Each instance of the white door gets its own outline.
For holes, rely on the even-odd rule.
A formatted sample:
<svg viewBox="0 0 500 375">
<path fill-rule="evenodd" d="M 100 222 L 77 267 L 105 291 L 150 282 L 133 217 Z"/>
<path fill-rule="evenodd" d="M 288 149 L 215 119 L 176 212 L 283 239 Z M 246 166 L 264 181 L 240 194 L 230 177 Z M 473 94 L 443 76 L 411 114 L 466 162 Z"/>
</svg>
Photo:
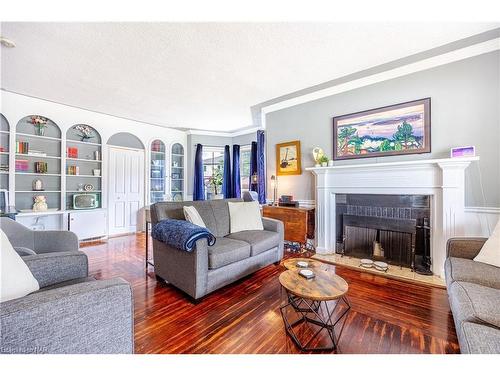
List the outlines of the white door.
<svg viewBox="0 0 500 375">
<path fill-rule="evenodd" d="M 109 211 L 109 234 L 112 235 L 136 232 L 138 220 L 139 211 L 144 205 L 144 151 L 111 147 L 109 149 L 109 197 L 108 203 Z"/>
</svg>

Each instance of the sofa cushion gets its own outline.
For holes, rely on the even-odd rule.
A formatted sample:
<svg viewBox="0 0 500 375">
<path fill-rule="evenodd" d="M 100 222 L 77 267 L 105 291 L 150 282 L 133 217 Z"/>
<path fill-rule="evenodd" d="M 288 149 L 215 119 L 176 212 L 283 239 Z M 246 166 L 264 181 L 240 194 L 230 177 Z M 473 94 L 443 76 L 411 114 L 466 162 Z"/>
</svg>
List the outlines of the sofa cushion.
<svg viewBox="0 0 500 375">
<path fill-rule="evenodd" d="M 206 228 L 206 226 L 197 210 L 194 206 L 184 206 L 183 208 L 184 214 L 186 221 L 201 227 Z"/>
<path fill-rule="evenodd" d="M 214 216 L 216 219 L 216 236 L 223 237 L 230 233 L 230 218 L 228 204 L 228 200 L 212 200 L 210 202 L 213 212 Z"/>
<path fill-rule="evenodd" d="M 14 249 L 6 234 L 0 228 L 0 302 L 3 302 L 23 297 L 39 289 L 39 284 L 30 269 L 20 256 Z"/>
<path fill-rule="evenodd" d="M 500 221 L 498 221 L 495 228 L 493 232 L 481 249 L 478 255 L 474 259 L 474 261 L 479 262 L 485 263 L 493 266 L 500 267 Z"/>
<path fill-rule="evenodd" d="M 250 244 L 251 248 L 251 256 L 254 256 L 268 250 L 273 248 L 279 246 L 280 238 L 279 233 L 265 230 L 250 230 L 230 234 L 225 238 L 229 238 L 242 241 Z"/>
<path fill-rule="evenodd" d="M 493 288 L 500 289 L 500 268 L 480 262 L 476 262 L 469 259 L 451 257 L 446 259 L 445 268 L 446 281 L 449 288 L 453 282 L 458 281 L 469 282 L 479 284 Z"/>
<path fill-rule="evenodd" d="M 215 245 L 208 248 L 209 269 L 216 269 L 227 265 L 250 257 L 250 246 L 248 243 L 229 238 L 219 237 L 216 242 Z"/>
<path fill-rule="evenodd" d="M 479 354 L 500 354 L 500 330 L 496 328 L 485 325 L 469 322 L 465 322 L 462 327 L 463 336 L 466 342 L 466 343 L 461 343 L 461 349 L 462 353 Z M 464 344 L 467 346 L 464 348 Z"/>
<path fill-rule="evenodd" d="M 450 299 L 450 303 L 456 322 L 471 322 L 495 326 L 500 328 L 500 290 L 476 284 L 465 282 L 454 282 L 450 287 L 448 291 Z"/>
</svg>

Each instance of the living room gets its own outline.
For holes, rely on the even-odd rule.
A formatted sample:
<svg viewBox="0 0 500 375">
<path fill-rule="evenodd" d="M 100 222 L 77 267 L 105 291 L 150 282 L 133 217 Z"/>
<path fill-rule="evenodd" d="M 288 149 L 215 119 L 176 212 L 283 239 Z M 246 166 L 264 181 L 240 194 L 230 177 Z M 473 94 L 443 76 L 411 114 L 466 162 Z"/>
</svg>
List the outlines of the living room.
<svg viewBox="0 0 500 375">
<path fill-rule="evenodd" d="M 92 354 L 98 365 L 128 367 L 112 354 L 130 355 L 132 363 L 158 369 L 178 354 L 200 354 L 200 370 L 211 364 L 239 370 L 241 365 L 297 369 L 324 369 L 324 358 L 343 358 L 344 365 L 371 371 L 374 363 L 382 368 L 389 354 L 433 354 L 441 356 L 395 356 L 395 363 L 410 367 L 439 357 L 436 372 L 470 357 L 462 371 L 499 362 L 500 344 L 500 21 L 488 3 L 476 14 L 466 7 L 460 17 L 427 21 L 418 10 L 411 20 L 404 11 L 366 8 L 367 18 L 328 16 L 329 6 L 302 14 L 303 6 L 291 6 L 290 15 L 281 15 L 279 5 L 269 5 L 270 20 L 254 9 L 251 18 L 198 3 L 200 15 L 187 15 L 189 5 L 175 5 L 167 19 L 155 18 L 154 7 L 139 12 L 127 3 L 128 16 L 114 14 L 114 8 L 105 6 L 97 17 L 90 6 L 78 16 L 66 9 L 40 23 L 40 4 L 1 17 L 0 196 L 1 250 L 0 359 L 9 365 L 28 357 L 34 365 L 45 354 Z M 236 356 L 238 362 L 210 354 L 259 354 L 255 357 Z M 324 356 L 269 356 L 265 355 L 317 353 Z M 493 354 L 488 356 L 447 356 L 443 354 Z M 180 371 L 191 357 L 179 356 Z M 171 354 L 167 356 L 137 356 L 133 354 Z M 52 363 L 65 361 L 66 356 L 56 356 Z M 358 11 L 351 3 L 344 12 Z"/>
</svg>

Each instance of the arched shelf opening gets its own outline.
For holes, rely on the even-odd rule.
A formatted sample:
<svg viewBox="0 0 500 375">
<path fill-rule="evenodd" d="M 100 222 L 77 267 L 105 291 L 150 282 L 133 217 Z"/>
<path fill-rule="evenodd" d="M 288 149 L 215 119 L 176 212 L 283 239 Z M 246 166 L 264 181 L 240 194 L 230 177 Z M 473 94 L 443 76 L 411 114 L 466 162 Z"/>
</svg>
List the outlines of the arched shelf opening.
<svg viewBox="0 0 500 375">
<path fill-rule="evenodd" d="M 184 167 L 185 163 L 184 154 L 184 148 L 182 144 L 178 143 L 173 143 L 171 149 L 171 176 L 170 191 L 171 197 L 173 201 L 184 201 L 184 178 L 185 174 Z"/>
<path fill-rule="evenodd" d="M 10 131 L 10 127 L 9 123 L 3 114 L 0 113 L 0 189 L 9 190 L 9 151 Z"/>
<path fill-rule="evenodd" d="M 76 124 L 67 130 L 66 135 L 66 209 L 77 209 L 82 208 L 80 204 L 88 204 L 93 206 L 88 208 L 100 208 L 102 205 L 102 140 L 101 136 L 97 130 L 91 126 L 86 124 Z"/>
<path fill-rule="evenodd" d="M 107 142 L 108 145 L 123 147 L 127 148 L 140 149 L 144 150 L 145 149 L 144 145 L 140 139 L 136 136 L 130 133 L 126 132 L 119 132 L 111 136 Z"/>
<path fill-rule="evenodd" d="M 166 192 L 166 148 L 164 142 L 158 139 L 151 141 L 150 154 L 150 204 L 166 200 L 165 194 Z"/>
<path fill-rule="evenodd" d="M 33 209 L 33 204 L 41 199 L 45 201 L 49 210 L 60 210 L 62 202 L 61 193 L 62 188 L 61 183 L 61 140 L 62 132 L 58 125 L 50 119 L 41 115 L 31 115 L 22 118 L 16 125 L 16 139 L 15 150 L 11 150 L 15 155 L 15 205 L 17 210 L 24 211 L 29 211 Z"/>
</svg>

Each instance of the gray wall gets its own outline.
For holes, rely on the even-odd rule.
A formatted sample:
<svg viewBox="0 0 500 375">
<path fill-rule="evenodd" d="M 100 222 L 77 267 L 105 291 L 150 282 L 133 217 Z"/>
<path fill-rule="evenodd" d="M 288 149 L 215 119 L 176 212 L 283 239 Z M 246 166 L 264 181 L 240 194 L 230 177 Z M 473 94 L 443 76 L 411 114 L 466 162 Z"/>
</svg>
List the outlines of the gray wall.
<svg viewBox="0 0 500 375">
<path fill-rule="evenodd" d="M 187 194 L 191 199 L 193 192 L 193 178 L 194 166 L 195 146 L 199 143 L 208 146 L 217 146 L 224 147 L 225 145 L 229 145 L 232 153 L 232 144 L 245 145 L 251 144 L 252 141 L 256 140 L 256 133 L 251 133 L 235 137 L 211 136 L 203 135 L 188 135 L 188 139 L 187 143 L 188 147 L 187 154 L 187 165 L 186 170 L 187 174 Z"/>
<path fill-rule="evenodd" d="M 333 151 L 332 138 L 332 117 L 431 96 L 431 130 L 432 154 L 400 156 L 344 161 L 337 161 L 336 164 L 366 163 L 384 162 L 422 158 L 448 157 L 451 146 L 476 145 L 476 154 L 481 157 L 479 164 L 473 163 L 466 172 L 466 206 L 500 207 L 500 52 L 496 51 L 460 61 L 313 101 L 267 114 L 266 119 L 267 176 L 268 180 L 275 170 L 275 144 L 300 139 L 302 152 L 302 168 L 313 166 L 312 147 L 319 146 L 331 157 Z M 279 194 L 292 194 L 296 200 L 314 200 L 314 180 L 310 172 L 303 171 L 301 176 L 282 176 L 279 180 Z"/>
</svg>

